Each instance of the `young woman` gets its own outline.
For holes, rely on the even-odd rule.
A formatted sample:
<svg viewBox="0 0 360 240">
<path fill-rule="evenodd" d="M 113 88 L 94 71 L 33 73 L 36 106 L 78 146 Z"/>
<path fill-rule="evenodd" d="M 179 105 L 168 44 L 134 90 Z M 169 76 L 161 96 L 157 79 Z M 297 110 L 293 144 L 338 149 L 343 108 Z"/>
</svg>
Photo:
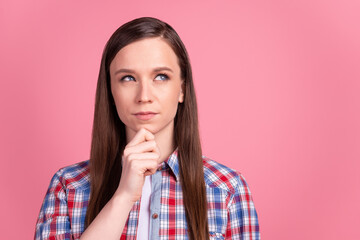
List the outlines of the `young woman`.
<svg viewBox="0 0 360 240">
<path fill-rule="evenodd" d="M 185 47 L 174 29 L 166 23 L 154 18 L 144 17 L 128 22 L 115 31 L 107 43 L 103 53 L 97 87 L 90 159 L 61 169 L 54 175 L 42 205 L 36 226 L 35 239 L 190 239 L 194 240 L 217 239 L 260 239 L 257 215 L 248 186 L 241 174 L 202 155 L 198 127 L 197 107 L 190 63 Z"/>
</svg>

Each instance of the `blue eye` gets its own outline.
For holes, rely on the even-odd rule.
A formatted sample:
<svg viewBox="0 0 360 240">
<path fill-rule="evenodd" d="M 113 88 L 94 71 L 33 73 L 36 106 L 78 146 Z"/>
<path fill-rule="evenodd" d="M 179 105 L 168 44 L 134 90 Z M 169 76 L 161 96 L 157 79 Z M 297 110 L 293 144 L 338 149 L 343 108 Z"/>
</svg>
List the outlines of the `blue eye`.
<svg viewBox="0 0 360 240">
<path fill-rule="evenodd" d="M 127 75 L 123 77 L 122 76 L 121 81 L 127 81 L 125 82 L 131 81 L 135 81 L 135 78 L 129 75 Z"/>
<path fill-rule="evenodd" d="M 155 79 L 156 80 L 164 81 L 169 80 L 169 79 L 168 75 L 164 74 L 158 74 Z"/>
</svg>

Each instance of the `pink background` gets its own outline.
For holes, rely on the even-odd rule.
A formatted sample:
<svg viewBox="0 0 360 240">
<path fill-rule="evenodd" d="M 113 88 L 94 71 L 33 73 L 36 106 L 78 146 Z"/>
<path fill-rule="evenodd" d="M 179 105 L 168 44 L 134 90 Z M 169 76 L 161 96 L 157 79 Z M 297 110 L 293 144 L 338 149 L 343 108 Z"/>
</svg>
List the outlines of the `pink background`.
<svg viewBox="0 0 360 240">
<path fill-rule="evenodd" d="M 89 154 L 96 84 L 101 54 L 106 41 L 118 26 L 136 17 L 153 16 L 169 22 L 180 34 L 190 54 L 199 104 L 201 131 L 204 154 L 242 172 L 249 183 L 259 216 L 262 239 L 360 239 L 358 231 L 360 210 L 360 125 L 360 1 L 307 0 L 303 1 L 179 1 L 175 4 L 170 1 L 20 1 L 2 0 L 0 4 L 0 103 L 1 115 L 0 134 L 1 158 L 0 179 L 2 185 L 0 201 L 0 226 L 2 239 L 31 239 L 40 207 L 51 177 L 59 168 L 88 158 Z"/>
</svg>

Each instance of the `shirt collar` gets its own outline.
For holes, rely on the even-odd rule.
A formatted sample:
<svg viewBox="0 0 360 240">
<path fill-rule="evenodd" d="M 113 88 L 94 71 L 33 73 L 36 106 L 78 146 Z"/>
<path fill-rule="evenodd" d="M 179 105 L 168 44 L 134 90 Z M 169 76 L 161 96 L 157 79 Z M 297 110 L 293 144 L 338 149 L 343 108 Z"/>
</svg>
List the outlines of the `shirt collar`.
<svg viewBox="0 0 360 240">
<path fill-rule="evenodd" d="M 177 182 L 180 178 L 178 156 L 178 148 L 176 148 L 173 153 L 169 156 L 167 160 L 164 161 L 161 165 L 161 166 L 159 170 L 164 170 L 170 168 L 170 169 L 173 173 Z"/>
</svg>

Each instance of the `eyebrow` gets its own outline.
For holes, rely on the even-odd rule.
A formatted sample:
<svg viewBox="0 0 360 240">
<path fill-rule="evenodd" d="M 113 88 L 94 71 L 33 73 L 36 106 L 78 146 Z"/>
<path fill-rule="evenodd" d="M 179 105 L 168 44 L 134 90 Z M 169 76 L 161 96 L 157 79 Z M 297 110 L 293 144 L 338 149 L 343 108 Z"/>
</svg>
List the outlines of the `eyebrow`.
<svg viewBox="0 0 360 240">
<path fill-rule="evenodd" d="M 153 72 L 155 72 L 168 71 L 173 73 L 173 70 L 171 68 L 163 66 L 164 67 L 157 67 L 153 69 Z M 130 69 L 123 68 L 118 70 L 113 74 L 117 75 L 115 74 L 124 73 L 135 73 L 135 71 Z"/>
</svg>

